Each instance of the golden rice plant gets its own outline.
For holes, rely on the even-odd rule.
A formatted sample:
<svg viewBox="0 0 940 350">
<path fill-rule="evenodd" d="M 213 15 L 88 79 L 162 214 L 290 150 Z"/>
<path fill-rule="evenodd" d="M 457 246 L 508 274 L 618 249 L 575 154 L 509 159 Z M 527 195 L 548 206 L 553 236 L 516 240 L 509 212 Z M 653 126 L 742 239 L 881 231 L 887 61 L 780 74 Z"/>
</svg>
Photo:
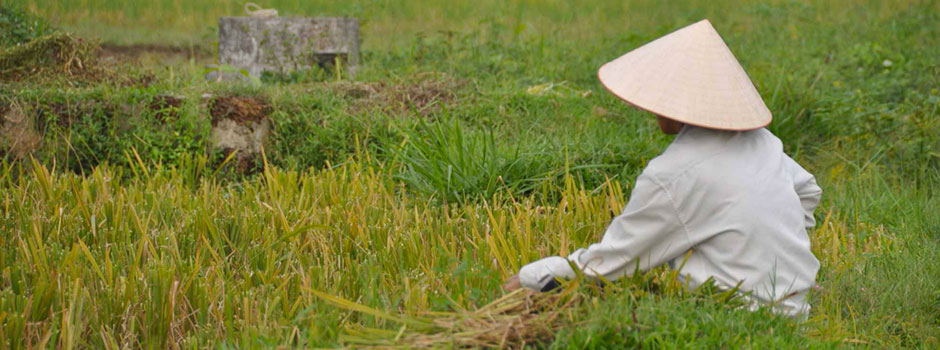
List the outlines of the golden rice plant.
<svg viewBox="0 0 940 350">
<path fill-rule="evenodd" d="M 846 221 L 842 219 L 830 209 L 826 214 L 825 218 L 811 236 L 811 244 L 814 253 L 824 267 L 838 272 L 854 266 L 864 256 L 889 251 L 894 247 L 896 240 L 886 229 L 884 225 L 875 225 L 855 220 L 855 224 L 850 226 Z"/>
<path fill-rule="evenodd" d="M 204 161 L 192 161 L 189 168 L 149 165 L 131 152 L 131 169 L 100 167 L 85 176 L 59 172 L 34 162 L 23 171 L 4 166 L 0 181 L 0 342 L 26 347 L 97 348 L 149 347 L 168 348 L 213 348 L 222 343 L 249 345 L 258 338 L 293 346 L 347 345 L 380 347 L 517 347 L 550 341 L 556 329 L 578 325 L 577 309 L 613 293 L 635 298 L 670 296 L 701 298 L 733 306 L 734 291 L 687 291 L 673 271 L 658 269 L 599 288 L 592 283 L 572 282 L 559 292 L 530 295 L 522 291 L 503 295 L 498 286 L 524 263 L 548 255 L 562 255 L 597 240 L 611 218 L 621 210 L 626 200 L 622 186 L 612 180 L 598 190 L 586 190 L 568 178 L 556 203 L 501 192 L 483 201 L 438 205 L 406 192 L 387 169 L 351 161 L 340 167 L 309 171 L 283 171 L 269 166 L 259 179 L 228 184 L 212 179 Z M 891 248 L 894 241 L 883 227 L 859 223 L 849 226 L 833 211 L 813 235 L 814 249 L 830 276 L 863 256 Z M 850 323 L 836 319 L 834 330 Z M 824 298 L 820 307 L 840 302 Z"/>
</svg>

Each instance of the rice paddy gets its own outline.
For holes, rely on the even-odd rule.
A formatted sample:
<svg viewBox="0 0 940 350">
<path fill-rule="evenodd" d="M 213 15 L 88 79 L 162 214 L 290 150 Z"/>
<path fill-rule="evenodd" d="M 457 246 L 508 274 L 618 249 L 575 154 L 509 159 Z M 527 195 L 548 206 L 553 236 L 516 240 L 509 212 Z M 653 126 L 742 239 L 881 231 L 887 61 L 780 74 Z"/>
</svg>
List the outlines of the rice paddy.
<svg viewBox="0 0 940 350">
<path fill-rule="evenodd" d="M 0 349 L 550 348 L 937 348 L 940 344 L 940 211 L 940 6 L 930 1 L 614 2 L 519 1 L 501 2 L 272 1 L 261 5 L 295 15 L 349 15 L 363 19 L 363 64 L 354 82 L 322 71 L 263 78 L 257 83 L 234 85 L 206 83 L 204 65 L 212 63 L 216 17 L 241 14 L 243 3 L 163 0 L 151 2 L 17 0 L 0 6 L 27 10 L 21 14 L 0 13 L 18 29 L 4 32 L 0 54 L 25 51 L 14 43 L 44 38 L 81 38 L 81 54 L 101 43 L 92 60 L 47 62 L 32 71 L 24 60 L 0 74 L 0 244 Z M 563 255 L 598 240 L 610 219 L 623 209 L 636 176 L 671 140 L 658 132 L 652 117 L 613 98 L 595 80 L 599 65 L 638 45 L 698 19 L 710 18 L 753 79 L 775 117 L 769 129 L 784 141 L 785 150 L 815 175 L 824 191 L 811 246 L 822 265 L 806 321 L 746 310 L 735 294 L 707 287 L 687 291 L 665 267 L 606 284 L 577 278 L 555 294 L 503 293 L 501 284 L 524 264 L 544 256 Z M 270 120 L 273 131 L 261 154 L 246 156 L 212 151 L 210 130 L 223 103 L 228 114 Z"/>
</svg>

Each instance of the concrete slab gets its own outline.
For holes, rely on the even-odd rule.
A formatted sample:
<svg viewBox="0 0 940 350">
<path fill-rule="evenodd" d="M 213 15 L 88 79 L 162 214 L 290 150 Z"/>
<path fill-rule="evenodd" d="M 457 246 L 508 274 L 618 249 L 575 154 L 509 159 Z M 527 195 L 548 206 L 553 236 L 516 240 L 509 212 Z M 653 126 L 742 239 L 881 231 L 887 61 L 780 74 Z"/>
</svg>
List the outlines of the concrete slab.
<svg viewBox="0 0 940 350">
<path fill-rule="evenodd" d="M 353 78 L 359 61 L 359 21 L 355 18 L 333 17 L 309 18 L 277 17 L 269 18 L 247 17 L 220 17 L 219 22 L 219 63 L 247 70 L 251 76 L 259 77 L 263 71 L 267 71 L 285 74 L 297 70 L 308 69 L 314 66 L 331 67 L 337 58 L 341 59 L 347 75 Z"/>
</svg>

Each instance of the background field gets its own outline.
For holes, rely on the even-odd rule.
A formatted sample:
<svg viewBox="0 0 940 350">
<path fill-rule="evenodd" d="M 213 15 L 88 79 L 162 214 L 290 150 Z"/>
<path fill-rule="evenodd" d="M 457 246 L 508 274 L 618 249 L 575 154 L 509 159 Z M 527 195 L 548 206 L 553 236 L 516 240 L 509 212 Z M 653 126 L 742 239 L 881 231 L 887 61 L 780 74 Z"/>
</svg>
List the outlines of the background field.
<svg viewBox="0 0 940 350">
<path fill-rule="evenodd" d="M 608 292 L 579 289 L 580 299 L 561 316 L 561 331 L 533 346 L 558 348 L 687 347 L 937 348 L 940 331 L 940 198 L 940 4 L 932 1 L 669 1 L 590 2 L 558 1 L 270 1 L 282 14 L 353 16 L 362 18 L 363 67 L 354 83 L 325 72 L 266 78 L 261 86 L 219 86 L 203 82 L 204 65 L 213 62 L 216 17 L 242 14 L 242 3 L 225 1 L 11 1 L 2 5 L 27 9 L 52 26 L 104 43 L 92 75 L 46 74 L 0 81 L 0 112 L 28 116 L 43 144 L 27 158 L 4 148 L 0 187 L 0 348 L 247 348 L 335 346 L 383 334 L 370 329 L 402 330 L 400 323 L 339 307 L 316 296 L 316 290 L 396 314 L 473 309 L 502 296 L 499 286 L 523 264 L 546 255 L 563 254 L 597 240 L 610 218 L 623 208 L 635 175 L 671 141 L 657 131 L 652 116 L 632 109 L 605 92 L 594 75 L 598 66 L 630 49 L 699 19 L 709 18 L 748 71 L 775 117 L 770 129 L 783 140 L 786 151 L 817 176 L 824 193 L 812 246 L 822 265 L 809 319 L 803 322 L 742 311 L 725 302 L 663 287 L 660 270 Z M 266 102 L 275 129 L 265 154 L 241 172 L 217 152 L 207 152 L 211 104 L 204 95 L 254 97 Z M 164 96 L 181 97 L 180 105 L 154 104 Z"/>
</svg>

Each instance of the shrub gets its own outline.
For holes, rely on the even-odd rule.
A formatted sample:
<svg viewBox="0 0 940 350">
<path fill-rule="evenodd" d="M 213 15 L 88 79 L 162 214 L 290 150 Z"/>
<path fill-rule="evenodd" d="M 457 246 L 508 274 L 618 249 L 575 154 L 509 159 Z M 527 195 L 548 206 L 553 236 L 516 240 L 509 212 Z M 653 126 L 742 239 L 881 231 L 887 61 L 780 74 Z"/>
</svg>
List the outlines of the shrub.
<svg viewBox="0 0 940 350">
<path fill-rule="evenodd" d="M 52 33 L 53 29 L 47 22 L 33 15 L 22 9 L 14 7 L 4 4 L 0 4 L 0 48 L 26 43 L 36 38 Z"/>
</svg>

